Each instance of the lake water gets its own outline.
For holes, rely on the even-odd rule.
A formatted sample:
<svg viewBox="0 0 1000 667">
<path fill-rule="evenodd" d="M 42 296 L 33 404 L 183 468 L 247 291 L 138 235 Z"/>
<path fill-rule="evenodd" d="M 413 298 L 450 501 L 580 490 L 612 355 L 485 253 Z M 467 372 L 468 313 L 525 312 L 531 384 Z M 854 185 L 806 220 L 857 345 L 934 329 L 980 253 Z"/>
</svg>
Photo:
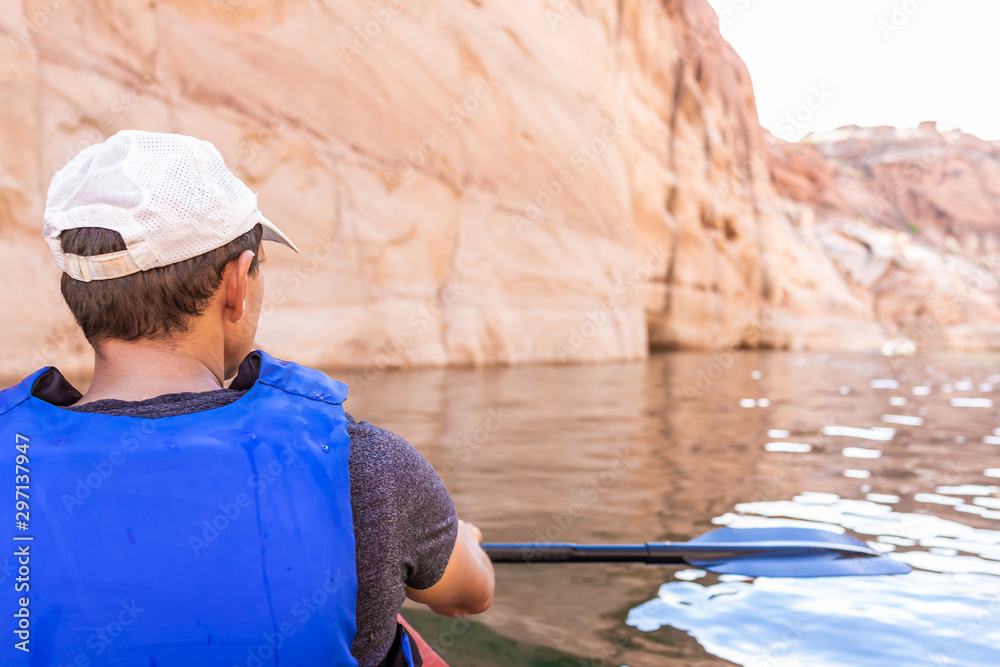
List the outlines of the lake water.
<svg viewBox="0 0 1000 667">
<path fill-rule="evenodd" d="M 487 541 L 633 542 L 688 539 L 720 526 L 806 525 L 853 535 L 887 550 L 917 568 L 909 576 L 742 580 L 687 569 L 626 565 L 499 565 L 494 606 L 473 622 L 445 620 L 411 607 L 407 614 L 455 666 L 518 665 L 748 665 L 756 667 L 844 667 L 932 665 L 994 666 L 1000 663 L 1000 434 L 1000 357 L 955 355 L 902 359 L 868 355 L 749 352 L 730 354 L 671 353 L 640 363 L 474 369 L 436 369 L 383 372 L 366 385 L 355 381 L 347 410 L 407 437 L 442 473 L 462 517 L 480 526 Z M 336 378 L 351 382 L 351 372 L 331 371 Z"/>
<path fill-rule="evenodd" d="M 480 526 L 487 541 L 635 542 L 688 539 L 718 527 L 809 526 L 850 534 L 886 550 L 917 568 L 909 576 L 742 580 L 694 570 L 633 565 L 498 565 L 494 607 L 474 620 L 445 620 L 408 603 L 406 615 L 455 667 L 689 666 L 818 667 L 1000 666 L 1000 355 L 943 355 L 905 359 L 866 355 L 745 351 L 736 354 L 670 353 L 640 363 L 387 371 L 362 381 L 357 371 L 331 370 L 329 374 L 352 385 L 347 407 L 352 414 L 398 432 L 416 446 L 442 474 L 462 517 Z M 82 389 L 89 379 L 72 377 Z"/>
</svg>

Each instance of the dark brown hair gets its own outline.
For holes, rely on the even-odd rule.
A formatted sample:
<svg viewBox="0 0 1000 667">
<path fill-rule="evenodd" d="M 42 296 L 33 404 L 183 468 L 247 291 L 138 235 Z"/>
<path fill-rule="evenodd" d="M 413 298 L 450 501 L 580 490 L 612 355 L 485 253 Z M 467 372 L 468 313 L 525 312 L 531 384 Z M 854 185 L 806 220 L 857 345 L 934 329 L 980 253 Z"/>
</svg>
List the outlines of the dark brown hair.
<svg viewBox="0 0 1000 667">
<path fill-rule="evenodd" d="M 116 339 L 130 341 L 140 339 L 161 339 L 187 330 L 191 318 L 202 314 L 209 300 L 220 287 L 225 266 L 247 250 L 255 252 L 249 271 L 252 276 L 257 274 L 262 227 L 259 223 L 253 229 L 222 247 L 187 260 L 113 279 L 82 282 L 63 274 L 61 281 L 62 295 L 87 339 L 96 349 L 101 340 Z M 91 256 L 125 250 L 126 246 L 121 236 L 116 231 L 100 228 L 80 228 L 64 231 L 60 236 L 63 252 L 85 256 Z"/>
</svg>

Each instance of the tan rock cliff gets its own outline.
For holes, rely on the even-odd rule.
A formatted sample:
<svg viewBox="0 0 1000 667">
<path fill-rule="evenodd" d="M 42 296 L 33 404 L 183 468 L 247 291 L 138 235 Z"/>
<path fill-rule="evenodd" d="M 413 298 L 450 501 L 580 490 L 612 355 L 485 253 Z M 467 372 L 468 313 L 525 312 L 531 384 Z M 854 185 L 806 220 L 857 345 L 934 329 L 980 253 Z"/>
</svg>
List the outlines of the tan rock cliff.
<svg viewBox="0 0 1000 667">
<path fill-rule="evenodd" d="M 118 4 L 102 0 L 0 0 L 0 263 L 3 274 L 0 374 L 16 375 L 53 362 L 70 371 L 86 367 L 87 351 L 58 295 L 58 273 L 39 234 L 45 193 L 51 175 L 80 149 L 126 127 L 187 133 L 212 141 L 260 198 L 260 207 L 304 248 L 299 257 L 276 247 L 269 255 L 267 298 L 258 340 L 268 351 L 307 363 L 359 367 L 355 383 L 390 366 L 640 359 L 652 348 L 754 346 L 873 349 L 918 318 L 924 283 L 939 281 L 940 266 L 864 235 L 897 239 L 896 210 L 927 234 L 935 262 L 987 251 L 992 205 L 969 198 L 996 196 L 996 177 L 970 191 L 971 175 L 939 190 L 933 184 L 957 165 L 937 166 L 913 187 L 921 192 L 859 226 L 853 213 L 880 182 L 894 179 L 893 145 L 851 130 L 823 145 L 772 147 L 759 126 L 747 69 L 718 33 L 718 19 L 704 0 L 550 2 L 389 0 L 383 3 L 258 0 L 166 0 Z M 941 345 L 993 344 L 956 311 Z M 962 159 L 996 160 L 995 150 L 962 138 Z"/>
</svg>

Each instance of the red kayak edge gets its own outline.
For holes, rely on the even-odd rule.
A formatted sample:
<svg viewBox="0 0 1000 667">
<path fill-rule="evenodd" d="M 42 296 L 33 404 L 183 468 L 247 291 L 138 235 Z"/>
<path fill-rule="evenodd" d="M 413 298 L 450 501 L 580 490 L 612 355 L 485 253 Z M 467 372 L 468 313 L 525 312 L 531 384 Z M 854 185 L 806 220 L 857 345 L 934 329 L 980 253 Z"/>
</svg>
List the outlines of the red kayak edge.
<svg viewBox="0 0 1000 667">
<path fill-rule="evenodd" d="M 398 614 L 398 621 L 415 641 L 422 657 L 423 661 L 423 667 L 449 667 L 444 660 L 421 636 L 405 619 L 402 614 Z"/>
</svg>

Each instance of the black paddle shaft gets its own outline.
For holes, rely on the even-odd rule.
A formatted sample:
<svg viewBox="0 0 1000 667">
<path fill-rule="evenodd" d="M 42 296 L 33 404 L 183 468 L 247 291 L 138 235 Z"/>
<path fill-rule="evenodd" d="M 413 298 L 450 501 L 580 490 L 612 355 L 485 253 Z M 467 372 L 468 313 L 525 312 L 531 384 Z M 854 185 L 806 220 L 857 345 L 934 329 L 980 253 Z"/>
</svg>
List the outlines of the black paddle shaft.
<svg viewBox="0 0 1000 667">
<path fill-rule="evenodd" d="M 890 558 L 870 545 L 850 536 L 814 528 L 776 526 L 753 528 L 720 528 L 685 542 L 652 542 L 643 544 L 505 543 L 488 543 L 481 545 L 494 563 L 639 563 L 665 565 L 686 565 L 718 574 L 735 574 L 751 577 L 810 577 L 906 574 L 912 570 L 910 565 Z"/>
<path fill-rule="evenodd" d="M 533 562 L 586 563 L 639 563 L 665 565 L 686 565 L 690 561 L 721 561 L 764 556 L 773 557 L 792 557 L 835 552 L 846 558 L 870 557 L 880 555 L 869 548 L 808 542 L 754 543 L 690 543 L 651 542 L 643 544 L 608 545 L 604 544 L 544 543 L 483 543 L 483 548 L 494 563 L 529 563 Z"/>
<path fill-rule="evenodd" d="M 540 544 L 530 543 L 502 543 L 488 544 L 481 545 L 494 563 L 558 562 L 563 563 L 650 563 L 651 552 L 647 544 L 607 545 L 581 545 L 570 543 Z M 686 562 L 680 556 L 672 556 L 669 561 L 661 563 L 682 565 Z"/>
</svg>

